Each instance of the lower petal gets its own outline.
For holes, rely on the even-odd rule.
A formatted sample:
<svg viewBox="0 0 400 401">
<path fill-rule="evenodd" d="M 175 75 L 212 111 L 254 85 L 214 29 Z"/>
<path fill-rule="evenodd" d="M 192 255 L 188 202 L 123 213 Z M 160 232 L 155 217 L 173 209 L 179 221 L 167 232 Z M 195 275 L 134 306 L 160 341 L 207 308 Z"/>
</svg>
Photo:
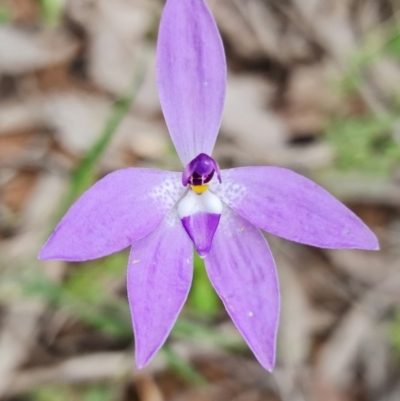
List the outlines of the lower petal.
<svg viewBox="0 0 400 401">
<path fill-rule="evenodd" d="M 166 217 L 161 225 L 147 237 L 133 244 L 130 255 L 127 273 L 127 289 L 135 335 L 135 342 L 136 364 L 139 369 L 147 365 L 151 359 L 164 343 L 180 312 L 188 294 L 192 280 L 193 260 L 193 246 L 180 221 L 174 208 Z"/>
<path fill-rule="evenodd" d="M 226 206 L 222 212 L 220 224 L 215 234 L 211 249 L 205 260 L 206 268 L 210 279 L 215 289 L 222 300 L 228 313 L 261 364 L 269 371 L 273 369 L 275 362 L 275 353 L 280 304 L 280 297 L 278 281 L 275 264 L 267 243 L 259 230 Z"/>
<path fill-rule="evenodd" d="M 190 188 L 188 192 L 183 198 L 178 205 L 178 212 L 183 225 L 189 236 L 192 240 L 197 251 L 200 257 L 204 258 L 208 253 L 211 247 L 214 235 L 219 223 L 221 211 L 222 211 L 222 203 L 218 197 L 207 189 L 201 193 L 197 193 Z"/>
<path fill-rule="evenodd" d="M 212 240 L 215 232 L 218 226 L 220 219 L 220 214 L 215 214 L 200 212 L 193 215 L 182 218 L 182 223 L 185 229 L 192 240 L 198 253 L 200 257 L 204 258 L 209 252 L 212 244 Z"/>
</svg>

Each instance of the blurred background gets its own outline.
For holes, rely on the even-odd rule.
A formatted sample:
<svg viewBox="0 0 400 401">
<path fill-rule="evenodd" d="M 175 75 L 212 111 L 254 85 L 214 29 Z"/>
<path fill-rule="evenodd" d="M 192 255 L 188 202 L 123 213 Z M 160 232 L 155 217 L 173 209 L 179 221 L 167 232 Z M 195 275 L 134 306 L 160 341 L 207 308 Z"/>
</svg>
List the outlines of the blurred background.
<svg viewBox="0 0 400 401">
<path fill-rule="evenodd" d="M 180 171 L 181 167 L 169 138 L 158 100 L 155 73 L 155 50 L 158 24 L 163 6 L 162 0 L 0 0 L 0 400 L 18 401 L 400 401 L 400 0 L 209 0 L 225 44 L 229 70 L 228 88 L 223 123 L 214 154 L 222 168 L 246 165 L 271 164 L 293 168 L 324 186 L 355 211 L 380 238 L 381 252 L 315 249 L 268 236 L 278 267 L 282 292 L 282 309 L 276 370 L 271 374 L 261 368 L 237 332 L 209 284 L 201 261 L 196 259 L 194 284 L 185 308 L 166 345 L 146 370 L 138 372 L 133 367 L 132 331 L 125 290 L 126 252 L 88 263 L 40 262 L 35 257 L 48 234 L 74 199 L 99 178 L 116 169 L 135 165 Z"/>
</svg>

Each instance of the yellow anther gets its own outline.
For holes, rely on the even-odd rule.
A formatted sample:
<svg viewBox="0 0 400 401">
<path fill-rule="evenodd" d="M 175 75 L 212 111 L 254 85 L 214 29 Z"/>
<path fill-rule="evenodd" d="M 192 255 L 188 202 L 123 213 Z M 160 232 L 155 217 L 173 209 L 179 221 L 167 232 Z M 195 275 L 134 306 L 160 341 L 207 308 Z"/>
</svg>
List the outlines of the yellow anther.
<svg viewBox="0 0 400 401">
<path fill-rule="evenodd" d="M 207 184 L 203 185 L 190 185 L 191 189 L 196 193 L 199 195 L 205 192 L 209 187 L 209 185 Z"/>
</svg>

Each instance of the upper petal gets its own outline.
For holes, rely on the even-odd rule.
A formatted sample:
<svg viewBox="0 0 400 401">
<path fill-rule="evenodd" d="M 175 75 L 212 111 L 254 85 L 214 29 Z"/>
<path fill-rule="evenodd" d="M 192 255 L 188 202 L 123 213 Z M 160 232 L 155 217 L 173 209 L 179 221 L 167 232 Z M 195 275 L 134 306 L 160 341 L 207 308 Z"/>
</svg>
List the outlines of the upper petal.
<svg viewBox="0 0 400 401">
<path fill-rule="evenodd" d="M 225 206 L 222 213 L 220 224 L 215 234 L 211 250 L 205 260 L 205 264 L 210 280 L 224 304 L 230 316 L 261 364 L 268 370 L 272 370 L 275 362 L 275 351 L 280 305 L 280 298 L 278 280 L 274 261 L 269 248 L 265 240 L 259 230 L 247 221 Z"/>
<path fill-rule="evenodd" d="M 157 51 L 157 70 L 159 94 L 162 108 L 172 139 L 183 164 L 185 166 L 200 153 L 211 155 L 220 126 L 226 87 L 226 64 L 223 46 L 216 24 L 204 0 L 168 0 L 165 7 L 160 24 Z"/>
<path fill-rule="evenodd" d="M 136 364 L 138 368 L 143 368 L 160 348 L 165 341 L 187 297 L 192 279 L 193 265 L 193 246 L 180 221 L 174 208 L 163 222 L 155 231 L 145 238 L 133 244 L 128 265 L 127 282 L 127 288 L 135 335 L 135 344 Z"/>
<path fill-rule="evenodd" d="M 222 171 L 222 185 L 216 185 L 213 190 L 219 195 L 222 200 L 253 224 L 272 234 L 297 242 L 319 247 L 330 248 L 350 248 L 374 250 L 378 249 L 379 245 L 376 237 L 372 232 L 356 215 L 324 189 L 308 179 L 292 171 L 283 168 L 262 166 L 239 168 Z"/>
<path fill-rule="evenodd" d="M 144 237 L 157 227 L 185 190 L 181 183 L 181 174 L 156 170 L 136 168 L 130 168 L 113 172 L 99 181 L 83 194 L 70 209 L 58 225 L 38 255 L 40 259 L 59 259 L 73 261 L 82 261 L 102 257 L 128 247 L 133 242 Z"/>
</svg>

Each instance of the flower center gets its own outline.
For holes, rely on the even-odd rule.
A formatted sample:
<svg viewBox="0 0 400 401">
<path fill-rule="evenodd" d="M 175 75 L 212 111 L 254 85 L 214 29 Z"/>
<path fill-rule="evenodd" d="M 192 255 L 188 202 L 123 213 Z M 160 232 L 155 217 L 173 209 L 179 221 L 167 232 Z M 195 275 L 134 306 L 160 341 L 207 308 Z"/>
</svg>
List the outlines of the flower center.
<svg viewBox="0 0 400 401">
<path fill-rule="evenodd" d="M 210 251 L 214 235 L 219 223 L 222 210 L 222 202 L 215 194 L 208 190 L 209 184 L 216 172 L 219 182 L 221 182 L 221 177 L 219 167 L 215 160 L 206 154 L 202 153 L 192 160 L 185 168 L 182 175 L 182 183 L 185 187 L 190 185 L 190 188 L 179 202 L 178 207 L 178 214 L 187 233 L 192 240 L 195 247 L 200 257 L 205 258 Z"/>
<path fill-rule="evenodd" d="M 194 190 L 188 190 L 186 194 L 180 201 L 178 205 L 178 213 L 184 228 L 191 239 L 200 257 L 206 257 L 211 248 L 214 235 L 219 224 L 220 218 L 222 211 L 222 202 L 218 197 L 209 190 L 204 190 L 202 194 L 196 191 L 200 186 L 191 186 Z M 201 187 L 208 187 L 208 185 L 204 185 Z"/>
<path fill-rule="evenodd" d="M 188 164 L 185 168 L 182 175 L 182 182 L 185 187 L 189 184 L 194 192 L 199 195 L 203 194 L 209 187 L 208 183 L 211 181 L 216 172 L 219 182 L 221 182 L 221 179 L 219 167 L 215 160 L 209 156 L 203 153 L 201 153 Z"/>
</svg>

